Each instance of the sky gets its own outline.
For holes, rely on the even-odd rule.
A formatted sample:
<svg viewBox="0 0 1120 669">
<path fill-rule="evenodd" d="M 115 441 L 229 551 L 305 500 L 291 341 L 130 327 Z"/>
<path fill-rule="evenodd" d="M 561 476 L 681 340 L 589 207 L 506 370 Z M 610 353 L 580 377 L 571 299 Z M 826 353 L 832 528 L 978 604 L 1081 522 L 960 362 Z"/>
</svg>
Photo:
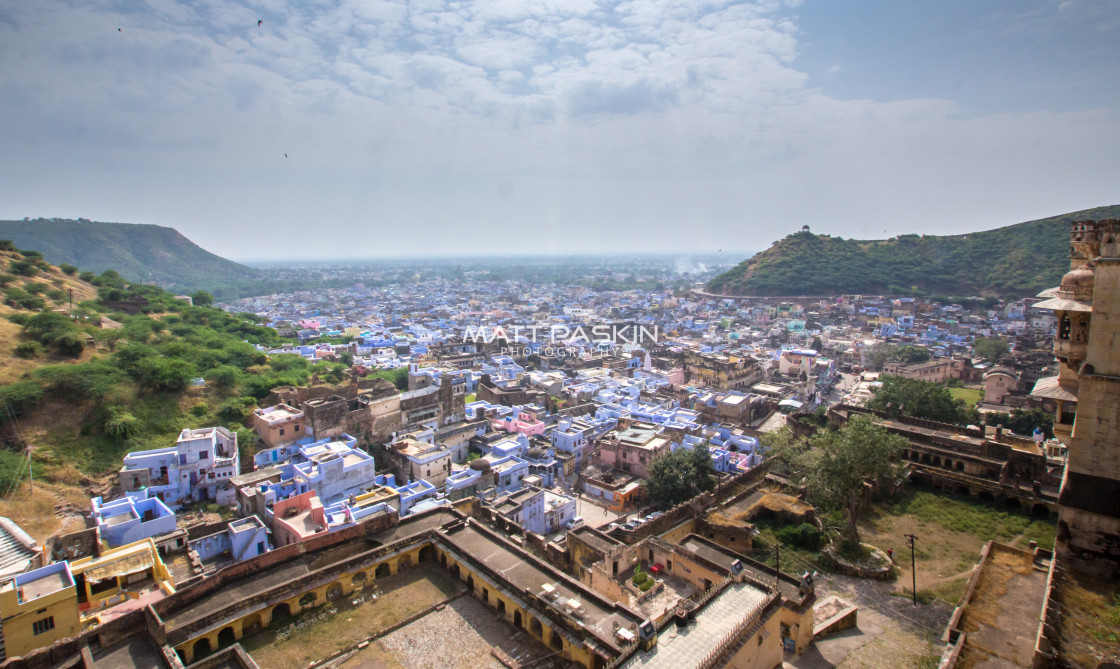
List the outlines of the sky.
<svg viewBox="0 0 1120 669">
<path fill-rule="evenodd" d="M 759 250 L 806 224 L 816 232 L 859 238 L 961 233 L 1120 202 L 1120 7 L 1116 0 L 757 0 L 345 0 L 296 2 L 285 0 L 37 0 L 0 3 L 0 218 L 59 217 L 167 225 L 217 254 L 240 260 L 347 258 L 428 254 L 679 252 Z"/>
</svg>

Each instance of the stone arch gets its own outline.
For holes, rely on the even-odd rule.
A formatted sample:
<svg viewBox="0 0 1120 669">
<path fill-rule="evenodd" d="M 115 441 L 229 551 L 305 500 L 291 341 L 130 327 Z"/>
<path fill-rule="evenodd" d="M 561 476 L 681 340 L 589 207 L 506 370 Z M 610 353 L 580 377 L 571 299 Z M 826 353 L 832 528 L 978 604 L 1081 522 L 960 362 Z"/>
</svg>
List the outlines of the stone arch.
<svg viewBox="0 0 1120 669">
<path fill-rule="evenodd" d="M 504 619 L 505 618 L 506 612 L 506 607 L 505 602 L 502 598 L 498 597 L 497 600 L 497 609 Z"/>
<path fill-rule="evenodd" d="M 956 493 L 962 495 L 969 495 L 971 491 L 968 486 L 958 485 L 956 488 Z"/>
<path fill-rule="evenodd" d="M 301 596 L 298 602 L 301 608 L 306 608 L 315 605 L 316 601 L 318 597 L 317 593 L 313 592 L 308 592 Z"/>
<path fill-rule="evenodd" d="M 1056 540 L 1060 542 L 1066 542 L 1069 540 L 1070 530 L 1067 522 L 1063 520 L 1059 520 L 1057 527 Z"/>
<path fill-rule="evenodd" d="M 460 567 L 458 564 L 454 564 L 452 568 L 452 572 L 457 579 L 461 579 L 461 572 Z"/>
<path fill-rule="evenodd" d="M 360 571 L 353 575 L 351 579 L 352 587 L 356 588 L 362 588 L 366 583 L 368 579 L 366 572 Z"/>
<path fill-rule="evenodd" d="M 447 557 L 446 553 L 441 552 L 439 557 L 441 566 L 445 568 L 448 566 Z"/>
<path fill-rule="evenodd" d="M 422 547 L 418 554 L 418 563 L 426 563 L 435 559 L 435 550 L 430 544 Z"/>
<path fill-rule="evenodd" d="M 467 583 L 469 588 L 473 593 L 474 589 L 474 582 L 473 575 L 468 574 L 468 575 Z"/>
<path fill-rule="evenodd" d="M 258 631 L 262 628 L 262 619 L 260 614 L 255 613 L 246 617 L 242 622 L 242 636 L 250 635 Z"/>
<path fill-rule="evenodd" d="M 552 648 L 558 651 L 563 651 L 563 640 L 559 632 L 555 630 L 552 630 L 550 636 L 550 644 Z"/>
<path fill-rule="evenodd" d="M 932 465 L 940 467 L 941 465 L 941 460 L 940 456 L 933 456 L 932 461 Z"/>
<path fill-rule="evenodd" d="M 375 569 L 374 576 L 378 579 L 387 577 L 391 575 L 391 569 L 390 565 L 387 561 L 378 565 Z"/>
<path fill-rule="evenodd" d="M 273 621 L 282 620 L 291 616 L 291 607 L 287 602 L 278 604 L 272 609 L 271 620 Z"/>
<path fill-rule="evenodd" d="M 1042 504 L 1034 504 L 1031 510 L 1031 515 L 1038 518 L 1046 518 L 1050 517 L 1051 513 L 1050 509 L 1046 505 Z"/>
<path fill-rule="evenodd" d="M 522 613 L 520 609 L 514 611 L 514 624 L 516 628 L 521 628 L 523 624 L 523 620 Z"/>
<path fill-rule="evenodd" d="M 979 491 L 978 498 L 982 501 L 991 503 L 995 502 L 995 496 L 990 492 L 985 490 Z"/>
<path fill-rule="evenodd" d="M 204 637 L 197 640 L 192 647 L 192 656 L 194 662 L 210 654 L 213 650 L 208 638 Z"/>
<path fill-rule="evenodd" d="M 219 633 L 217 639 L 217 647 L 222 648 L 230 646 L 236 643 L 237 639 L 235 631 L 232 626 L 225 626 Z"/>
<path fill-rule="evenodd" d="M 1020 500 L 1016 497 L 1008 497 L 1005 502 L 1008 509 L 1018 511 L 1022 511 L 1022 504 Z"/>
<path fill-rule="evenodd" d="M 413 565 L 411 555 L 407 554 L 402 555 L 398 561 L 397 567 L 398 571 L 404 570 L 409 568 Z"/>
<path fill-rule="evenodd" d="M 536 617 L 530 616 L 530 622 L 529 629 L 532 634 L 537 637 L 542 639 L 544 638 L 543 631 L 543 627 L 540 621 Z"/>
<path fill-rule="evenodd" d="M 336 582 L 329 585 L 325 593 L 327 601 L 334 601 L 341 598 L 343 595 L 343 587 L 341 583 Z"/>
<path fill-rule="evenodd" d="M 962 461 L 957 461 L 955 464 L 955 470 L 959 472 L 963 472 L 965 467 L 964 466 L 964 462 Z"/>
</svg>

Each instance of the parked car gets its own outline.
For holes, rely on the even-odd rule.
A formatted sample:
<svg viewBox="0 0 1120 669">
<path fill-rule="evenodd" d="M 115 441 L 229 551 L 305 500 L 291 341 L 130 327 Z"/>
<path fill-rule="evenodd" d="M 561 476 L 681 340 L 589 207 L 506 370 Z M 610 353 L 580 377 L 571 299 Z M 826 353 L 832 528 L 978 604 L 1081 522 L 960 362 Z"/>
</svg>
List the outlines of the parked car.
<svg viewBox="0 0 1120 669">
<path fill-rule="evenodd" d="M 568 521 L 564 524 L 567 529 L 573 530 L 584 525 L 585 523 L 584 519 L 580 516 L 576 516 Z"/>
</svg>

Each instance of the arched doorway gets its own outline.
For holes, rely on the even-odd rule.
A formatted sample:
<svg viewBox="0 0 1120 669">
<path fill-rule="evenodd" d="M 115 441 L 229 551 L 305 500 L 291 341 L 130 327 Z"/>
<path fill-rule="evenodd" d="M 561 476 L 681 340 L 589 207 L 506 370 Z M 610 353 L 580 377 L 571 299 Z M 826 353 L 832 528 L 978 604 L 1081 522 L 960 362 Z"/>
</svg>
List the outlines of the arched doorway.
<svg viewBox="0 0 1120 669">
<path fill-rule="evenodd" d="M 522 618 L 522 614 L 520 610 L 516 610 L 514 614 L 514 624 L 518 629 L 522 628 L 523 619 Z"/>
<path fill-rule="evenodd" d="M 366 584 L 367 580 L 367 574 L 364 572 L 358 572 L 351 578 L 352 585 L 355 589 L 362 588 Z"/>
<path fill-rule="evenodd" d="M 530 632 L 535 636 L 543 640 L 543 627 L 539 620 L 534 617 L 530 617 Z"/>
<path fill-rule="evenodd" d="M 212 651 L 211 645 L 209 639 L 206 638 L 202 638 L 195 642 L 193 649 L 193 659 L 196 661 L 210 654 Z"/>
<path fill-rule="evenodd" d="M 341 584 L 336 582 L 329 586 L 326 591 L 326 598 L 330 601 L 334 601 L 342 597 L 343 593 L 343 588 Z"/>
<path fill-rule="evenodd" d="M 467 583 L 469 588 L 473 593 L 474 590 L 474 584 L 473 575 L 468 575 Z"/>
<path fill-rule="evenodd" d="M 1031 514 L 1032 516 L 1038 518 L 1050 518 L 1051 512 L 1049 508 L 1042 504 L 1036 504 L 1032 507 Z"/>
<path fill-rule="evenodd" d="M 987 491 L 980 491 L 978 497 L 981 501 L 991 503 L 995 501 L 995 498 L 993 494 Z"/>
<path fill-rule="evenodd" d="M 228 625 L 220 631 L 218 637 L 218 648 L 224 648 L 233 645 L 237 641 L 234 629 Z"/>
<path fill-rule="evenodd" d="M 285 603 L 277 604 L 272 610 L 271 619 L 274 622 L 279 620 L 283 620 L 291 616 L 291 610 L 289 604 Z"/>
<path fill-rule="evenodd" d="M 299 600 L 299 604 L 301 608 L 306 608 L 310 606 L 314 605 L 317 599 L 317 594 L 314 592 L 309 592 L 301 596 Z"/>
<path fill-rule="evenodd" d="M 461 572 L 459 564 L 455 564 L 451 570 L 454 575 L 456 579 L 461 579 Z"/>
<path fill-rule="evenodd" d="M 434 560 L 435 556 L 435 549 L 430 545 L 426 545 L 420 549 L 418 556 L 418 563 L 425 563 Z"/>
<path fill-rule="evenodd" d="M 262 620 L 260 614 L 252 614 L 244 619 L 242 626 L 242 635 L 245 636 L 250 635 L 260 630 L 262 626 Z"/>
<path fill-rule="evenodd" d="M 376 567 L 374 574 L 375 578 L 379 579 L 384 578 L 390 576 L 390 566 L 388 562 L 384 562 Z"/>
<path fill-rule="evenodd" d="M 558 631 L 553 630 L 550 635 L 551 639 L 551 647 L 556 650 L 561 652 L 563 649 L 563 641 L 561 636 Z"/>
<path fill-rule="evenodd" d="M 1022 506 L 1021 501 L 1015 497 L 1009 497 L 1006 501 L 1006 505 L 1009 510 L 1016 511 L 1022 511 Z"/>
<path fill-rule="evenodd" d="M 447 558 L 446 553 L 440 553 L 440 563 L 442 567 L 446 568 L 447 566 Z"/>
<path fill-rule="evenodd" d="M 505 618 L 506 612 L 506 608 L 505 601 L 499 597 L 497 600 L 497 609 L 503 618 Z"/>
<path fill-rule="evenodd" d="M 410 568 L 412 565 L 412 559 L 410 555 L 403 555 L 398 562 L 398 571 L 404 570 Z"/>
</svg>

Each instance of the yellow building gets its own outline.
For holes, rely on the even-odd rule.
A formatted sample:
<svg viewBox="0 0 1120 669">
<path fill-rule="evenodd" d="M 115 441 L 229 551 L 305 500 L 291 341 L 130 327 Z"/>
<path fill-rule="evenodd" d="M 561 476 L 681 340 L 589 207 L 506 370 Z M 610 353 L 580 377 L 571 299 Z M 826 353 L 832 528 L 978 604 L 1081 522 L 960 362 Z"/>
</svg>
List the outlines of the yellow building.
<svg viewBox="0 0 1120 669">
<path fill-rule="evenodd" d="M 143 596 L 158 591 L 168 595 L 174 593 L 174 582 L 152 539 L 147 538 L 140 541 L 104 551 L 100 556 L 84 558 L 71 563 L 70 567 L 77 591 L 77 600 L 80 609 L 85 615 L 130 599 L 138 599 Z"/>
<path fill-rule="evenodd" d="M 67 563 L 60 562 L 19 575 L 0 586 L 0 630 L 3 652 L 10 658 L 24 655 L 37 648 L 48 646 L 59 639 L 77 636 L 81 630 L 75 580 Z"/>
</svg>

